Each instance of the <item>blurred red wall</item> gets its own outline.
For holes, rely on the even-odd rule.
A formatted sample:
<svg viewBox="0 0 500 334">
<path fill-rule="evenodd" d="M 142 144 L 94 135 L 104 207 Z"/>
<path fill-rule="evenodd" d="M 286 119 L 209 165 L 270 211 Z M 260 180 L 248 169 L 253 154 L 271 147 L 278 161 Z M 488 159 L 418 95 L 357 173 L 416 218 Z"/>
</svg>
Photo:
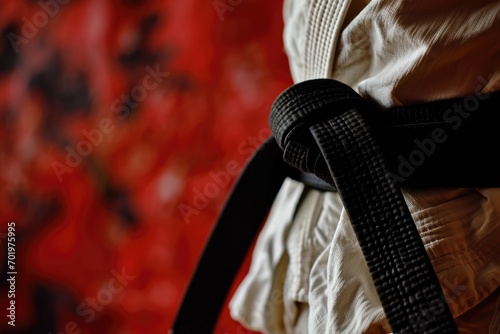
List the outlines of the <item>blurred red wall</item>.
<svg viewBox="0 0 500 334">
<path fill-rule="evenodd" d="M 0 215 L 0 248 L 2 253 L 0 289 L 0 333 L 167 333 L 202 248 L 237 174 L 261 141 L 271 134 L 267 125 L 268 110 L 275 97 L 292 83 L 282 44 L 282 3 L 262 0 L 159 1 L 109 0 L 67 0 L 13 1 L 1 0 L 0 5 Z M 8 294 L 7 239 L 9 222 L 15 222 L 15 300 L 16 310 L 15 327 L 8 325 Z M 226 309 L 215 332 L 224 334 L 249 333 L 229 318 Z M 248 259 L 237 281 L 241 279 L 248 265 Z M 223 178 L 213 187 L 215 175 Z"/>
</svg>

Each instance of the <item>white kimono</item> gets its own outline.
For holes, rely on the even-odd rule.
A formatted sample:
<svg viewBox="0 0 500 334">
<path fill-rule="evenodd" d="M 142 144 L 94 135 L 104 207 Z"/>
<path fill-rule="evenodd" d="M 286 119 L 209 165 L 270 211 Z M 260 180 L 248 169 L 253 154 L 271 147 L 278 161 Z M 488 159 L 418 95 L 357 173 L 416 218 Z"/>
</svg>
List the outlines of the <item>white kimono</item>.
<svg viewBox="0 0 500 334">
<path fill-rule="evenodd" d="M 470 96 L 500 90 L 500 1 L 474 0 L 330 0 L 284 0 L 284 42 L 294 82 L 317 78 L 332 78 L 348 84 L 364 97 L 384 108 L 453 97 Z M 316 191 L 288 178 L 280 190 L 268 219 L 257 241 L 249 271 L 230 301 L 231 316 L 249 329 L 269 334 L 298 333 L 324 334 L 391 333 L 367 266 L 339 197 L 336 193 Z M 461 189 L 402 189 L 406 200 L 444 292 L 445 298 L 461 333 L 499 334 L 500 330 L 500 188 Z"/>
</svg>

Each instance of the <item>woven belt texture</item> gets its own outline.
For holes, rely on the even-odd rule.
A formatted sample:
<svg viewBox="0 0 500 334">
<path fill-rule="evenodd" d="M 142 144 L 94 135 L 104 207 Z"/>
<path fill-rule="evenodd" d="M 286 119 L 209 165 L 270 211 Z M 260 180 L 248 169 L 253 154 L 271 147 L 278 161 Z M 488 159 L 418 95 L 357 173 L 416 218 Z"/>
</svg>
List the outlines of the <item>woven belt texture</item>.
<svg viewBox="0 0 500 334">
<path fill-rule="evenodd" d="M 335 80 L 319 79 L 302 82 L 293 86 L 281 94 L 275 102 L 270 114 L 270 125 L 278 144 L 283 149 L 285 161 L 303 171 L 313 173 L 334 186 L 338 191 L 357 237 L 393 333 L 458 333 L 449 308 L 444 306 L 440 312 L 431 312 L 433 306 L 443 298 L 442 290 L 400 189 L 393 182 L 381 150 L 364 116 L 375 113 L 374 107 L 363 99 L 351 88 Z M 420 321 L 423 314 L 434 314 L 424 325 Z"/>
</svg>

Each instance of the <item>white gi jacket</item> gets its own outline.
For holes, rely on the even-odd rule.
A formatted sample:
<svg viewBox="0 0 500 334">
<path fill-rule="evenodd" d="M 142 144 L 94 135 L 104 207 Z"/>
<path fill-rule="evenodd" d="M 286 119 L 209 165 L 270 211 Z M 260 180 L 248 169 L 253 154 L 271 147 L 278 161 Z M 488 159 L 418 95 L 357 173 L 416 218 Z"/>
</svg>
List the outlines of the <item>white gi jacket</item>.
<svg viewBox="0 0 500 334">
<path fill-rule="evenodd" d="M 482 0 L 323 0 L 284 0 L 284 44 L 294 82 L 317 78 L 332 78 L 348 84 L 364 97 L 384 108 L 438 99 L 473 95 L 500 90 L 500 1 Z M 367 266 L 338 195 L 306 188 L 300 183 L 287 178 L 278 194 L 269 217 L 257 241 L 249 271 L 230 301 L 231 316 L 247 328 L 264 333 L 329 333 L 391 333 Z M 466 189 L 448 189 L 402 190 L 440 282 L 446 299 L 461 333 L 499 334 L 500 327 L 500 188 Z"/>
</svg>

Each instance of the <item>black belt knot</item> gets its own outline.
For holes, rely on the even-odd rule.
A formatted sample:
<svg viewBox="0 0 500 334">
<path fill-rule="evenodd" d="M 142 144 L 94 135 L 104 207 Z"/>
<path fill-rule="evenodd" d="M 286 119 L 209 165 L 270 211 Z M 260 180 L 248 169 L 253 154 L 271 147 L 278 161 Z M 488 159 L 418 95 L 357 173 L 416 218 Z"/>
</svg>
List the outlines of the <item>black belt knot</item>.
<svg viewBox="0 0 500 334">
<path fill-rule="evenodd" d="M 360 121 L 376 113 L 377 107 L 365 100 L 350 87 L 338 81 L 327 79 L 317 79 L 296 84 L 286 90 L 275 100 L 271 109 L 269 121 L 272 132 L 278 144 L 283 151 L 284 160 L 301 171 L 314 174 L 334 186 L 333 180 L 323 155 L 314 136 L 318 134 L 312 129 L 317 129 L 320 124 L 339 121 L 348 114 L 357 114 Z M 331 141 L 344 140 L 341 132 L 338 137 L 334 137 L 336 133 L 330 132 L 329 136 Z"/>
</svg>

